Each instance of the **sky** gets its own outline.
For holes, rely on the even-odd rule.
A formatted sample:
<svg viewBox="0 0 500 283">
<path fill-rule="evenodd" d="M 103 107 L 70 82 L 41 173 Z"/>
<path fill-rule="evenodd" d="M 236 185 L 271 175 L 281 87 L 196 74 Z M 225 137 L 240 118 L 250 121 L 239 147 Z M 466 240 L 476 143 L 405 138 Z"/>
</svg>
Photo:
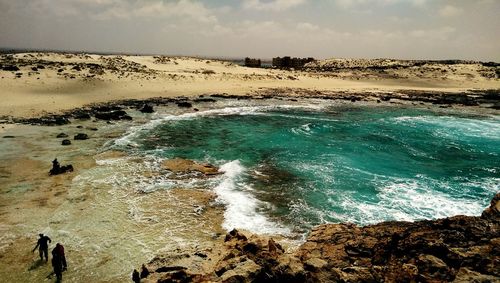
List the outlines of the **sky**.
<svg viewBox="0 0 500 283">
<path fill-rule="evenodd" d="M 314 57 L 319 59 L 330 58 L 387 58 L 410 59 L 462 59 L 500 62 L 500 0 L 214 0 L 208 1 L 192 0 L 0 0 L 0 47 L 7 48 L 84 51 L 143 54 L 187 55 L 217 57 L 252 57 L 266 59 L 278 56 Z"/>
</svg>

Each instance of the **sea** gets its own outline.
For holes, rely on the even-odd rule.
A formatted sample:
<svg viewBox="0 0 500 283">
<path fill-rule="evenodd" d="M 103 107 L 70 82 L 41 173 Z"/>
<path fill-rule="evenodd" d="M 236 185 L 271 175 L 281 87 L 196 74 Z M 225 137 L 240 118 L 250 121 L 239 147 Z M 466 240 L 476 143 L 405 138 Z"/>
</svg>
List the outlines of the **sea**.
<svg viewBox="0 0 500 283">
<path fill-rule="evenodd" d="M 273 235 L 289 241 L 290 245 L 301 245 L 311 228 L 319 224 L 348 222 L 363 226 L 388 221 L 414 221 L 460 215 L 480 215 L 500 188 L 500 117 L 497 112 L 485 111 L 475 108 L 440 108 L 428 105 L 325 101 L 312 99 L 294 100 L 222 100 L 212 103 L 204 103 L 186 110 L 176 106 L 158 107 L 154 114 L 131 113 L 135 121 L 100 125 L 100 141 L 92 155 L 95 164 L 72 174 L 66 198 L 44 226 L 16 228 L 22 236 L 41 230 L 63 241 L 79 263 L 73 283 L 82 278 L 110 281 L 127 278 L 132 270 L 161 252 L 190 247 L 203 247 L 219 240 L 224 233 L 235 228 L 261 234 Z M 163 167 L 163 162 L 174 157 L 217 166 L 221 174 L 208 177 L 194 171 L 176 175 Z"/>
</svg>

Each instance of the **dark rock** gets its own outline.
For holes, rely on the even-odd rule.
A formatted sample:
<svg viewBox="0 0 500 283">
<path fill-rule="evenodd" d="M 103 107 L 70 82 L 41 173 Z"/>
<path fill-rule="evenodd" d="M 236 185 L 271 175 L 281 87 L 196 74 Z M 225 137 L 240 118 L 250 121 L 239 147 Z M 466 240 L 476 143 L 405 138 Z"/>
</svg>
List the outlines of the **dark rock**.
<svg viewBox="0 0 500 283">
<path fill-rule="evenodd" d="M 3 136 L 3 138 L 11 138 L 9 139 L 14 138 L 15 138 L 15 136 L 9 135 L 5 135 L 7 136 Z"/>
<path fill-rule="evenodd" d="M 56 136 L 58 138 L 65 138 L 69 136 L 65 133 L 61 133 Z"/>
<path fill-rule="evenodd" d="M 176 102 L 176 103 L 178 107 L 187 108 L 191 108 L 192 106 L 193 105 L 189 102 L 183 101 L 178 101 L 180 102 Z"/>
<path fill-rule="evenodd" d="M 89 138 L 87 134 L 83 133 L 78 133 L 78 134 L 74 136 L 74 140 L 85 140 Z"/>
<path fill-rule="evenodd" d="M 144 104 L 142 108 L 139 111 L 143 113 L 153 113 L 154 111 L 154 110 L 152 106 L 148 104 Z"/>
<path fill-rule="evenodd" d="M 18 71 L 20 70 L 17 66 L 13 65 L 6 65 L 1 68 L 5 71 Z"/>
<path fill-rule="evenodd" d="M 166 267 L 161 267 L 155 270 L 155 272 L 169 272 L 174 271 L 185 270 L 186 268 L 187 267 L 179 266 L 164 266 Z"/>
<path fill-rule="evenodd" d="M 71 145 L 71 141 L 69 139 L 66 139 L 62 140 L 61 144 L 65 146 L 67 145 Z"/>
<path fill-rule="evenodd" d="M 121 110 L 112 110 L 114 111 L 104 112 L 98 112 L 94 113 L 95 118 L 103 120 L 112 120 L 131 119 L 131 117 L 127 115 L 127 114 L 125 111 Z"/>
<path fill-rule="evenodd" d="M 73 166 L 70 164 L 68 165 L 61 166 L 58 168 L 52 168 L 49 172 L 49 174 L 50 176 L 62 174 L 68 172 L 73 172 L 74 170 Z"/>
<path fill-rule="evenodd" d="M 82 120 L 86 120 L 91 119 L 91 115 L 89 113 L 81 111 L 80 111 L 73 113 L 73 117 L 76 119 Z"/>
<path fill-rule="evenodd" d="M 81 125 L 79 125 L 75 128 L 82 129 L 84 127 Z"/>
</svg>

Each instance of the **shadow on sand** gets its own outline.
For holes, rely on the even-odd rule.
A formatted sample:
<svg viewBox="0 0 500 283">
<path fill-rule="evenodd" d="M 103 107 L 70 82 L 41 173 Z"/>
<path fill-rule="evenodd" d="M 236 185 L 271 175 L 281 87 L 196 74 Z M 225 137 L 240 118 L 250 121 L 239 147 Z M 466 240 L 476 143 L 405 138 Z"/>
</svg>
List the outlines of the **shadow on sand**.
<svg viewBox="0 0 500 283">
<path fill-rule="evenodd" d="M 39 259 L 35 261 L 29 266 L 28 271 L 31 271 L 36 269 L 45 264 L 46 262 L 42 260 Z"/>
</svg>

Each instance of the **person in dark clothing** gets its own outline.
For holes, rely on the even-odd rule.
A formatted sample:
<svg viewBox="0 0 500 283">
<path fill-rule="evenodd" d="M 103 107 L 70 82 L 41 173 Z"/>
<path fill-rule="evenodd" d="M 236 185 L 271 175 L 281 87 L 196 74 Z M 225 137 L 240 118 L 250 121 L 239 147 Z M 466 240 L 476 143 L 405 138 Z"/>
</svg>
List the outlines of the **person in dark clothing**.
<svg viewBox="0 0 500 283">
<path fill-rule="evenodd" d="M 59 257 L 61 261 L 62 267 L 62 271 L 66 271 L 67 269 L 67 264 L 65 256 L 64 247 L 62 244 L 58 243 L 57 242 L 56 246 L 52 252 L 52 253 L 56 252 Z"/>
<path fill-rule="evenodd" d="M 39 251 L 40 259 L 43 260 L 43 256 L 45 256 L 46 261 L 48 261 L 48 243 L 51 243 L 51 239 L 47 236 L 43 235 L 45 234 L 40 233 L 39 236 L 41 238 L 39 238 L 35 247 L 32 252 L 34 252 L 38 247 L 39 249 Z"/>
<path fill-rule="evenodd" d="M 56 276 L 57 280 L 56 282 L 61 282 L 62 278 L 63 265 L 61 256 L 58 253 L 57 247 L 52 250 L 52 261 L 53 271 Z"/>
<path fill-rule="evenodd" d="M 140 278 L 146 278 L 149 274 L 150 272 L 149 271 L 144 264 L 143 264 L 141 268 Z"/>
<path fill-rule="evenodd" d="M 59 172 L 60 170 L 60 165 L 56 157 L 52 162 L 53 165 L 52 170 L 55 172 Z"/>
<path fill-rule="evenodd" d="M 134 283 L 140 283 L 141 277 L 140 279 L 139 273 L 135 268 L 132 274 L 132 279 Z"/>
</svg>

